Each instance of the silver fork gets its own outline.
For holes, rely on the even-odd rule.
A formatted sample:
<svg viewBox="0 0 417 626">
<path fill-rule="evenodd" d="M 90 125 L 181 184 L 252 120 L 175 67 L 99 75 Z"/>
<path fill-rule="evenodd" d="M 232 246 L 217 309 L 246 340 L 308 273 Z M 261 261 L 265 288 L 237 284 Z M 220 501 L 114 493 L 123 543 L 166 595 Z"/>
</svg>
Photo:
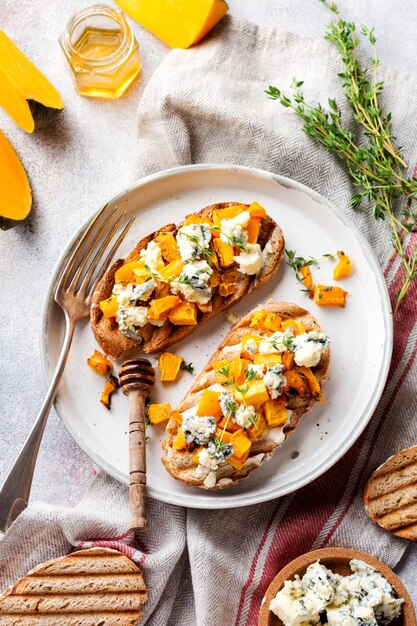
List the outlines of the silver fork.
<svg viewBox="0 0 417 626">
<path fill-rule="evenodd" d="M 55 371 L 46 396 L 32 429 L 4 483 L 0 493 L 0 531 L 5 532 L 22 511 L 27 508 L 37 456 L 48 416 L 57 392 L 67 360 L 76 324 L 80 320 L 88 316 L 94 289 L 108 267 L 113 257 L 136 218 L 131 218 L 122 229 L 121 226 L 126 216 L 126 211 L 118 217 L 116 207 L 112 209 L 105 205 L 86 229 L 57 279 L 57 283 L 54 293 L 54 300 L 61 308 L 65 317 L 65 333 Z M 98 265 L 117 234 L 117 238 L 107 254 L 98 270 Z"/>
</svg>

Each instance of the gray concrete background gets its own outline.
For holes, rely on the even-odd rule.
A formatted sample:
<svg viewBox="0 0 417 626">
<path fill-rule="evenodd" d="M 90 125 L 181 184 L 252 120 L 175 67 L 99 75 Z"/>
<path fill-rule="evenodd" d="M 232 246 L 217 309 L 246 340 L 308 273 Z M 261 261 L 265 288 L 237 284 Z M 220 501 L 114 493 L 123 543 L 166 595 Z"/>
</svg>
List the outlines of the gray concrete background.
<svg viewBox="0 0 417 626">
<path fill-rule="evenodd" d="M 0 235 L 0 291 L 1 295 L 0 318 L 1 337 L 0 356 L 1 387 L 0 454 L 0 483 L 4 479 L 21 446 L 42 401 L 45 389 L 40 363 L 39 336 L 41 311 L 54 265 L 69 237 L 106 199 L 127 186 L 136 132 L 136 110 L 139 96 L 148 79 L 169 49 L 134 22 L 130 21 L 141 46 L 143 66 L 140 78 L 120 101 L 89 100 L 76 95 L 69 71 L 57 40 L 71 15 L 89 3 L 82 0 L 28 1 L 0 0 L 1 26 L 47 75 L 60 91 L 66 106 L 64 114 L 51 127 L 30 136 L 17 128 L 0 109 L 0 125 L 23 160 L 32 184 L 34 205 L 30 219 L 23 225 Z M 72 504 L 78 501 L 93 477 L 93 464 L 71 439 L 56 414 L 52 411 L 46 430 L 35 474 L 32 497 L 46 502 Z M 339 7 L 345 19 L 375 27 L 378 43 L 378 53 L 382 63 L 407 73 L 417 74 L 416 55 L 417 8 L 414 3 L 404 0 L 338 0 Z M 310 36 L 321 37 L 330 15 L 315 0 L 228 0 L 231 14 L 248 19 L 259 24 L 274 25 Z M 417 605 L 417 550 L 412 547 L 398 569 Z"/>
</svg>

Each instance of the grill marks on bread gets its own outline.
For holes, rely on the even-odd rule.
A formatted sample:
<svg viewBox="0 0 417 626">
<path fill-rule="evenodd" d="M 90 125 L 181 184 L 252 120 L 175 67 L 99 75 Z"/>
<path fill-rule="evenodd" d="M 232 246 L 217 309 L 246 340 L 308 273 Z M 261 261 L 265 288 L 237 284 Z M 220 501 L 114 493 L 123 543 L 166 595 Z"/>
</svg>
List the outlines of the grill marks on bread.
<svg viewBox="0 0 417 626">
<path fill-rule="evenodd" d="M 0 626 L 25 626 L 40 624 L 45 625 L 64 626 L 135 626 L 142 615 L 141 607 L 147 598 L 147 591 L 141 571 L 134 562 L 116 550 L 93 548 L 74 553 L 66 557 L 48 562 L 34 569 L 4 592 L 0 599 Z"/>
<path fill-rule="evenodd" d="M 399 452 L 390 458 L 372 474 L 365 488 L 364 495 L 364 503 L 369 516 L 379 525 L 396 535 L 417 542 L 417 446 L 407 449 Z"/>
</svg>

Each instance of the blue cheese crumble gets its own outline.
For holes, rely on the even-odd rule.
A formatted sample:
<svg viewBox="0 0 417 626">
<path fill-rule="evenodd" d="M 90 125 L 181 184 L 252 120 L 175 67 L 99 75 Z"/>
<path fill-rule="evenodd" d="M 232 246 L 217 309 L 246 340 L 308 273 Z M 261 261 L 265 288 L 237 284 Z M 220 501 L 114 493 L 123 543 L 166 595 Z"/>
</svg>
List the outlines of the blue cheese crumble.
<svg viewBox="0 0 417 626">
<path fill-rule="evenodd" d="M 242 248 L 239 255 L 233 257 L 234 261 L 238 264 L 238 271 L 243 274 L 248 275 L 255 275 L 259 273 L 262 268 L 262 249 L 258 243 L 253 244 L 247 243 L 243 249 Z"/>
<path fill-rule="evenodd" d="M 181 258 L 185 262 L 196 260 L 200 258 L 209 247 L 211 239 L 211 232 L 209 224 L 187 224 L 179 229 L 176 238 Z"/>
<path fill-rule="evenodd" d="M 139 339 L 140 337 L 136 330 L 137 327 L 142 328 L 147 322 L 148 307 L 136 306 L 126 306 L 120 305 L 116 317 L 120 332 L 133 339 Z"/>
<path fill-rule="evenodd" d="M 313 367 L 317 365 L 329 344 L 329 338 L 324 333 L 320 333 L 316 331 L 302 334 L 294 338 L 294 357 L 296 364 L 300 366 Z"/>
<path fill-rule="evenodd" d="M 181 293 L 190 302 L 195 302 L 201 304 L 206 304 L 211 299 L 212 291 L 208 282 L 213 271 L 209 264 L 204 259 L 187 263 L 184 267 L 183 271 L 177 280 L 171 283 L 171 291 L 175 294 Z"/>
<path fill-rule="evenodd" d="M 375 626 L 388 624 L 400 614 L 403 600 L 396 598 L 392 586 L 377 570 L 360 560 L 352 560 L 349 565 L 353 573 L 349 576 L 342 576 L 332 572 L 318 561 L 310 565 L 302 578 L 296 575 L 294 581 L 285 581 L 284 586 L 271 601 L 269 609 L 280 618 L 286 626 L 315 626 L 319 624 L 331 626 Z"/>
<path fill-rule="evenodd" d="M 282 393 L 282 389 L 286 386 L 287 380 L 283 373 L 285 369 L 284 365 L 276 364 L 277 365 L 267 367 L 267 370 L 263 380 L 265 385 L 269 392 L 271 399 L 275 399 L 279 397 Z"/>
<path fill-rule="evenodd" d="M 245 229 L 250 221 L 250 214 L 248 211 L 244 211 L 230 219 L 226 218 L 220 221 L 220 239 L 225 243 L 245 249 L 248 239 L 248 235 Z"/>
<path fill-rule="evenodd" d="M 198 416 L 184 412 L 181 427 L 185 434 L 185 438 L 187 443 L 195 442 L 198 445 L 206 445 L 214 435 L 216 430 L 216 425 L 215 418 L 211 416 Z"/>
</svg>

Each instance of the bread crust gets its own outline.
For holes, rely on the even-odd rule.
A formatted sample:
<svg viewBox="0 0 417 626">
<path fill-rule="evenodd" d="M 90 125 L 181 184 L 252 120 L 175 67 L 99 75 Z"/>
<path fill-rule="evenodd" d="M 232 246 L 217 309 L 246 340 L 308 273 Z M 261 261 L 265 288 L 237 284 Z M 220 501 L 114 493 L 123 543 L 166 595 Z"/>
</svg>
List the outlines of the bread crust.
<svg viewBox="0 0 417 626">
<path fill-rule="evenodd" d="M 105 626 L 135 626 L 142 615 L 142 605 L 147 599 L 147 591 L 141 571 L 135 563 L 119 551 L 107 548 L 92 548 L 78 551 L 66 556 L 49 561 L 34 568 L 2 593 L 0 597 L 0 624 L 14 626 L 39 624 L 45 626 L 49 624 L 56 626 L 95 626 L 99 623 Z"/>
<path fill-rule="evenodd" d="M 196 405 L 198 401 L 199 392 L 215 382 L 215 373 L 212 365 L 217 361 L 227 357 L 223 352 L 223 348 L 239 343 L 243 335 L 251 331 L 250 325 L 254 312 L 258 309 L 269 312 L 276 313 L 284 319 L 293 319 L 304 323 L 307 332 L 315 330 L 322 333 L 322 329 L 318 322 L 309 312 L 295 304 L 283 302 L 269 302 L 254 309 L 232 328 L 197 378 L 193 385 L 178 407 L 177 411 L 182 412 Z M 284 437 L 282 441 L 277 441 L 266 433 L 264 437 L 253 442 L 247 462 L 242 470 L 238 470 L 227 464 L 220 466 L 216 473 L 217 483 L 209 490 L 217 490 L 235 485 L 247 477 L 256 469 L 270 460 L 275 450 L 282 445 L 295 430 L 303 417 L 316 401 L 312 396 L 303 398 L 297 395 L 291 397 L 287 403 L 287 407 L 293 411 L 291 417 L 284 427 L 283 431 Z M 174 419 L 170 419 L 167 425 L 167 436 L 163 444 L 166 455 L 162 457 L 162 462 L 169 473 L 178 480 L 189 486 L 207 489 L 204 484 L 205 476 L 195 476 L 196 464 L 192 461 L 193 453 L 185 451 L 179 452 L 172 446 L 179 427 L 178 422 Z M 313 370 L 321 386 L 327 376 L 330 359 L 330 348 L 327 348 L 319 363 Z"/>
<path fill-rule="evenodd" d="M 132 252 L 124 259 L 117 260 L 107 271 L 97 286 L 93 295 L 90 314 L 91 326 L 97 342 L 106 354 L 113 358 L 118 359 L 126 357 L 139 349 L 147 353 L 153 353 L 164 350 L 191 334 L 217 314 L 233 306 L 247 294 L 261 286 L 273 278 L 282 260 L 285 244 L 282 231 L 272 218 L 268 216 L 263 219 L 258 241 L 262 249 L 270 242 L 273 249 L 272 253 L 265 256 L 262 268 L 258 275 L 254 276 L 239 275 L 238 287 L 235 293 L 227 297 L 222 297 L 216 292 L 212 299 L 212 310 L 204 313 L 196 326 L 176 326 L 167 321 L 162 328 L 148 324 L 137 332 L 142 339 L 136 340 L 128 337 L 119 330 L 115 318 L 105 318 L 99 306 L 99 302 L 110 297 L 115 283 L 114 278 L 116 271 L 125 263 L 139 260 L 140 253 L 159 232 L 170 232 L 175 233 L 183 225 L 184 221 L 179 224 L 169 224 L 148 235 L 140 240 Z M 199 211 L 196 215 L 203 218 L 212 216 L 212 211 L 240 204 L 236 202 L 225 202 L 210 205 Z"/>
<path fill-rule="evenodd" d="M 369 516 L 375 523 L 397 536 L 417 542 L 417 445 L 410 448 L 403 450 L 392 456 L 371 474 L 365 487 L 363 498 L 365 508 Z"/>
</svg>

